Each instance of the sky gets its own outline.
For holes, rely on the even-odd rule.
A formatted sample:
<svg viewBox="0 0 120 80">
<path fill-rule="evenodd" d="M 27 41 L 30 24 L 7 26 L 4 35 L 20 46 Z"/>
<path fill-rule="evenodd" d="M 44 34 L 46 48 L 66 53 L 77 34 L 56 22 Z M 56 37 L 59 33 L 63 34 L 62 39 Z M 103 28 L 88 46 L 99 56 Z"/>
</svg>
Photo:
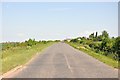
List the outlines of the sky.
<svg viewBox="0 0 120 80">
<path fill-rule="evenodd" d="M 93 32 L 99 32 L 99 34 L 104 30 L 108 31 L 108 32 L 111 37 L 114 36 L 114 37 L 118 36 L 118 3 L 116 2 L 3 2 L 1 8 L 2 6 L 2 42 L 11 41 L 24 41 L 30 38 L 34 38 L 37 40 L 51 40 L 60 39 L 73 38 L 81 36 L 85 36 L 87 37 Z"/>
</svg>

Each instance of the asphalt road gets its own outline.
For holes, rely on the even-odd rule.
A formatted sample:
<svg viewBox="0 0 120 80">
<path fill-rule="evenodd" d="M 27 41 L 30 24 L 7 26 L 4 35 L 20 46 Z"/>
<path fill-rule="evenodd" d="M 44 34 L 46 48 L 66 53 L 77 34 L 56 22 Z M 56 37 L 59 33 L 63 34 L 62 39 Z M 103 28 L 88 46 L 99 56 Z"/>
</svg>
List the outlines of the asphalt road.
<svg viewBox="0 0 120 80">
<path fill-rule="evenodd" d="M 55 44 L 46 49 L 43 53 L 36 56 L 30 63 L 26 65 L 20 70 L 10 75 L 9 77 L 18 78 L 118 78 L 118 70 L 111 67 L 101 62 L 86 54 L 80 51 L 75 49 L 67 44 L 63 43 L 59 43 Z"/>
</svg>

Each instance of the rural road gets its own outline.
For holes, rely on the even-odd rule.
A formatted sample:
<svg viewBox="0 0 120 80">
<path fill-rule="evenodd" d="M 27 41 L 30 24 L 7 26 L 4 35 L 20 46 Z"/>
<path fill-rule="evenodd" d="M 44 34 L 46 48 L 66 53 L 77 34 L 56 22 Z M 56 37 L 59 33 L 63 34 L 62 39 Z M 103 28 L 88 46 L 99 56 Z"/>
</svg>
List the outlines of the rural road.
<svg viewBox="0 0 120 80">
<path fill-rule="evenodd" d="M 47 48 L 42 54 L 38 54 L 33 60 L 29 62 L 30 63 L 26 65 L 22 68 L 24 69 L 19 70 L 7 77 L 16 78 L 118 78 L 118 70 L 111 67 L 97 60 L 78 50 L 77 50 L 65 43 L 60 43 L 62 42 L 58 43 L 57 43 Z"/>
</svg>

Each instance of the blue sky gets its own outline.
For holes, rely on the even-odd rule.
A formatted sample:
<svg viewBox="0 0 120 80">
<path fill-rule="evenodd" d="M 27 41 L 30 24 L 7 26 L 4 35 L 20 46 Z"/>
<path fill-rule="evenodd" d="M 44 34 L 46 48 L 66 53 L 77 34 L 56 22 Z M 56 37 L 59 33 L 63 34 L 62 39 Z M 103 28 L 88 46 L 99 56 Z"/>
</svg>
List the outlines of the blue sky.
<svg viewBox="0 0 120 80">
<path fill-rule="evenodd" d="M 111 37 L 112 36 L 118 36 L 118 7 L 117 2 L 92 2 L 49 2 L 51 3 L 45 2 L 7 2 L 6 3 L 2 3 L 2 41 L 24 41 L 30 38 L 34 38 L 37 40 L 42 40 L 59 39 L 72 38 L 82 36 L 87 36 L 91 33 L 96 31 L 100 33 L 101 32 L 104 30 L 108 31 Z"/>
</svg>

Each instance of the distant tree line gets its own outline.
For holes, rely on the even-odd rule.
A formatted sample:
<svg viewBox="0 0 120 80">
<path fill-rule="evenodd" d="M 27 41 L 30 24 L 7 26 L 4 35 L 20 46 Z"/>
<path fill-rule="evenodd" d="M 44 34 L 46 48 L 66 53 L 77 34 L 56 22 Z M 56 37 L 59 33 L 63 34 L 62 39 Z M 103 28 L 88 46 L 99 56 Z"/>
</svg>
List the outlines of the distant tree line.
<svg viewBox="0 0 120 80">
<path fill-rule="evenodd" d="M 51 40 L 47 41 L 43 40 L 37 41 L 35 39 L 31 39 L 31 38 L 23 42 L 10 42 L 0 43 L 2 46 L 2 50 L 6 50 L 16 47 L 31 47 L 40 43 L 47 44 L 45 43 L 52 42 Z M 58 42 L 58 40 L 55 41 Z"/>
<path fill-rule="evenodd" d="M 114 60 L 119 60 L 120 62 L 120 37 L 113 38 L 115 37 L 110 38 L 108 32 L 107 31 L 103 31 L 101 35 L 98 35 L 98 32 L 90 34 L 88 38 L 84 37 L 80 37 L 73 39 L 70 40 L 70 42 L 77 43 L 77 44 L 81 44 L 87 48 L 92 50 L 96 52 L 97 53 L 102 54 L 111 58 L 116 59 Z"/>
</svg>

